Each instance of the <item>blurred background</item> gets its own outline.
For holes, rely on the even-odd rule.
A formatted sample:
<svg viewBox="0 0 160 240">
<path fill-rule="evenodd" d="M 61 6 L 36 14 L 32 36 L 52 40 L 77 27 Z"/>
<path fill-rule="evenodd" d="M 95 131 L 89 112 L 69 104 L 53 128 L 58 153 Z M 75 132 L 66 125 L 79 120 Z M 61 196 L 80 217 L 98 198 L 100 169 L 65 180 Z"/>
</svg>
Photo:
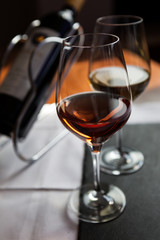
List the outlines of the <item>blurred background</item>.
<svg viewBox="0 0 160 240">
<path fill-rule="evenodd" d="M 116 14 L 131 14 L 138 15 L 144 18 L 146 32 L 149 48 L 151 58 L 160 61 L 160 23 L 159 2 L 156 0 L 149 1 L 139 0 L 120 0 L 87 0 L 81 11 L 77 17 L 77 19 L 82 25 L 86 33 L 87 32 L 92 32 L 94 26 L 95 20 L 99 17 L 107 15 Z M 24 33 L 31 21 L 41 17 L 43 15 L 53 11 L 59 10 L 64 4 L 64 0 L 16 0 L 12 1 L 10 0 L 1 1 L 0 16 L 0 30 L 1 34 L 0 39 L 0 49 L 2 54 L 3 52 L 9 42 L 15 35 Z"/>
</svg>

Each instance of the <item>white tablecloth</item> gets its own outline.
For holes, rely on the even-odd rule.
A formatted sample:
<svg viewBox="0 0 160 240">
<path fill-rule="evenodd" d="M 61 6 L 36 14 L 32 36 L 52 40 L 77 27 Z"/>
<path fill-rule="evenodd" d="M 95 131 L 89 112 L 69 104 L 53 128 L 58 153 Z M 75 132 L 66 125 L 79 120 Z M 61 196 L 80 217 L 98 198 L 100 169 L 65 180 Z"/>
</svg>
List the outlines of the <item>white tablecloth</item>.
<svg viewBox="0 0 160 240">
<path fill-rule="evenodd" d="M 140 97 L 135 100 L 133 104 L 131 116 L 128 122 L 128 124 L 133 124 L 155 123 L 160 123 L 160 89 L 158 86 L 157 88 L 149 89 L 146 90 Z"/>
<path fill-rule="evenodd" d="M 45 155 L 39 160 L 32 164 L 24 162 L 17 157 L 14 152 L 11 140 L 9 140 L 0 147 L 0 232 L 0 239 L 7 240 L 37 240 L 58 239 L 69 240 L 76 239 L 77 231 L 77 223 L 73 223 L 68 217 L 66 211 L 66 207 L 70 193 L 75 188 L 80 186 L 81 182 L 83 156 L 84 152 L 84 145 L 81 140 L 69 133 L 59 142 Z M 64 129 L 58 119 L 53 106 L 47 106 L 46 104 L 38 120 L 26 140 L 20 144 L 20 148 L 25 156 L 30 156 L 51 139 L 61 133 Z M 1 137 L 1 144 L 7 140 L 3 137 Z"/>
</svg>

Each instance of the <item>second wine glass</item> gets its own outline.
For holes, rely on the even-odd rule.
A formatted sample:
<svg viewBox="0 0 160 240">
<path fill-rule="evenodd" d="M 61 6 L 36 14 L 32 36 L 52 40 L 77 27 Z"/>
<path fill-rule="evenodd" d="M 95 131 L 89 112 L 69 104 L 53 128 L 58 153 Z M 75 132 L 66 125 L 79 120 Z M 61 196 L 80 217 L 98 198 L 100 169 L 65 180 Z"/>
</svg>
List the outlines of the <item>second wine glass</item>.
<svg viewBox="0 0 160 240">
<path fill-rule="evenodd" d="M 147 86 L 149 82 L 150 76 L 150 62 L 148 48 L 145 33 L 144 26 L 142 18 L 138 16 L 126 15 L 114 15 L 112 16 L 105 16 L 97 19 L 95 26 L 95 32 L 100 32 L 116 34 L 120 38 L 121 44 L 127 67 L 132 93 L 132 97 L 134 101 L 144 90 Z M 126 174 L 134 173 L 142 167 L 144 162 L 144 157 L 143 153 L 138 150 L 131 147 L 127 147 L 122 145 L 122 131 L 119 131 L 117 135 L 117 146 L 107 147 L 103 149 L 102 153 L 101 164 L 101 168 L 104 172 L 115 175 Z M 107 86 L 111 83 L 100 80 L 98 84 Z M 120 82 L 118 81 L 114 86 L 120 87 Z"/>
</svg>

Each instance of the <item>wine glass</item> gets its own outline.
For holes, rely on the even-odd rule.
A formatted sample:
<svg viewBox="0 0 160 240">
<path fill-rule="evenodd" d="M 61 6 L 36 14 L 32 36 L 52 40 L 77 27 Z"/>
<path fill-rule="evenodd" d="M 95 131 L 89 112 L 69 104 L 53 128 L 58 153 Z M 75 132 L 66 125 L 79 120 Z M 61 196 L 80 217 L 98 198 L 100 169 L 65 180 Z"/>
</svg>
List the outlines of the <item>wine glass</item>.
<svg viewBox="0 0 160 240">
<path fill-rule="evenodd" d="M 105 141 L 125 124 L 129 117 L 131 112 L 131 94 L 130 87 L 122 50 L 117 35 L 102 34 L 82 34 L 69 37 L 63 40 L 56 91 L 56 106 L 58 117 L 66 128 L 72 133 L 78 137 L 87 144 L 91 152 L 93 164 L 93 173 L 94 179 L 93 184 L 87 184 L 73 191 L 70 198 L 67 209 L 71 218 L 77 217 L 84 221 L 95 223 L 107 222 L 119 216 L 122 212 L 126 204 L 125 196 L 119 188 L 113 185 L 103 184 L 103 188 L 101 188 L 99 163 L 101 147 Z M 110 86 L 107 91 L 97 89 L 97 80 L 102 77 L 110 79 Z M 114 78 L 117 71 L 119 75 L 119 81 L 122 82 L 121 86 L 118 90 L 114 85 Z"/>
<path fill-rule="evenodd" d="M 95 32 L 102 32 L 116 34 L 120 39 L 127 68 L 132 92 L 132 97 L 134 101 L 144 90 L 147 86 L 149 82 L 150 76 L 150 62 L 148 48 L 144 28 L 143 20 L 140 16 L 124 15 L 114 15 L 112 16 L 107 16 L 98 18 L 95 25 Z M 101 163 L 101 170 L 104 172 L 115 175 L 126 174 L 134 173 L 142 167 L 144 162 L 144 157 L 143 153 L 136 149 L 128 147 L 122 145 L 122 130 L 117 133 L 117 146 L 105 147 L 102 152 Z M 99 81 L 99 85 L 104 84 L 104 80 L 103 82 Z M 105 84 L 108 85 L 107 81 Z"/>
</svg>

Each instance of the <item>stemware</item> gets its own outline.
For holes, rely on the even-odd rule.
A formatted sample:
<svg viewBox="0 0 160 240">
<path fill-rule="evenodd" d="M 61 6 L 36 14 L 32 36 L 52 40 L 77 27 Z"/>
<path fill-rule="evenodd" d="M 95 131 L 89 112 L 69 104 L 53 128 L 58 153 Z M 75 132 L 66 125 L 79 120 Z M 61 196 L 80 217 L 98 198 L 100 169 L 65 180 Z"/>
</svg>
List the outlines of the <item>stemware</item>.
<svg viewBox="0 0 160 240">
<path fill-rule="evenodd" d="M 116 186 L 103 183 L 103 189 L 100 179 L 100 171 L 99 164 L 101 147 L 105 141 L 125 124 L 129 117 L 131 112 L 131 94 L 126 67 L 121 47 L 117 36 L 102 33 L 100 34 L 82 34 L 69 37 L 63 40 L 56 90 L 56 107 L 58 116 L 62 123 L 70 132 L 74 134 L 87 144 L 91 152 L 93 164 L 93 175 L 94 179 L 93 183 L 84 185 L 80 188 L 74 190 L 71 195 L 68 205 L 68 212 L 71 218 L 77 217 L 84 221 L 95 223 L 107 222 L 119 216 L 124 209 L 126 202 L 124 193 Z M 111 85 L 104 91 L 97 86 L 97 81 L 100 79 L 104 80 L 107 78 Z M 119 80 L 122 84 L 120 88 L 115 87 L 114 77 L 116 72 L 118 72 Z"/>
<path fill-rule="evenodd" d="M 116 34 L 120 39 L 123 52 L 128 72 L 130 84 L 131 84 L 132 96 L 134 101 L 144 90 L 147 86 L 149 82 L 150 76 L 150 64 L 148 48 L 145 35 L 143 19 L 139 16 L 125 15 L 113 15 L 111 16 L 106 16 L 98 18 L 95 25 L 95 32 L 102 32 Z M 117 133 L 117 142 L 116 146 L 104 147 L 102 154 L 101 161 L 101 170 L 107 173 L 115 175 L 126 174 L 134 173 L 142 167 L 144 162 L 144 157 L 143 153 L 138 150 L 131 147 L 125 146 L 122 145 L 122 130 Z M 103 84 L 100 81 L 99 84 Z"/>
</svg>

